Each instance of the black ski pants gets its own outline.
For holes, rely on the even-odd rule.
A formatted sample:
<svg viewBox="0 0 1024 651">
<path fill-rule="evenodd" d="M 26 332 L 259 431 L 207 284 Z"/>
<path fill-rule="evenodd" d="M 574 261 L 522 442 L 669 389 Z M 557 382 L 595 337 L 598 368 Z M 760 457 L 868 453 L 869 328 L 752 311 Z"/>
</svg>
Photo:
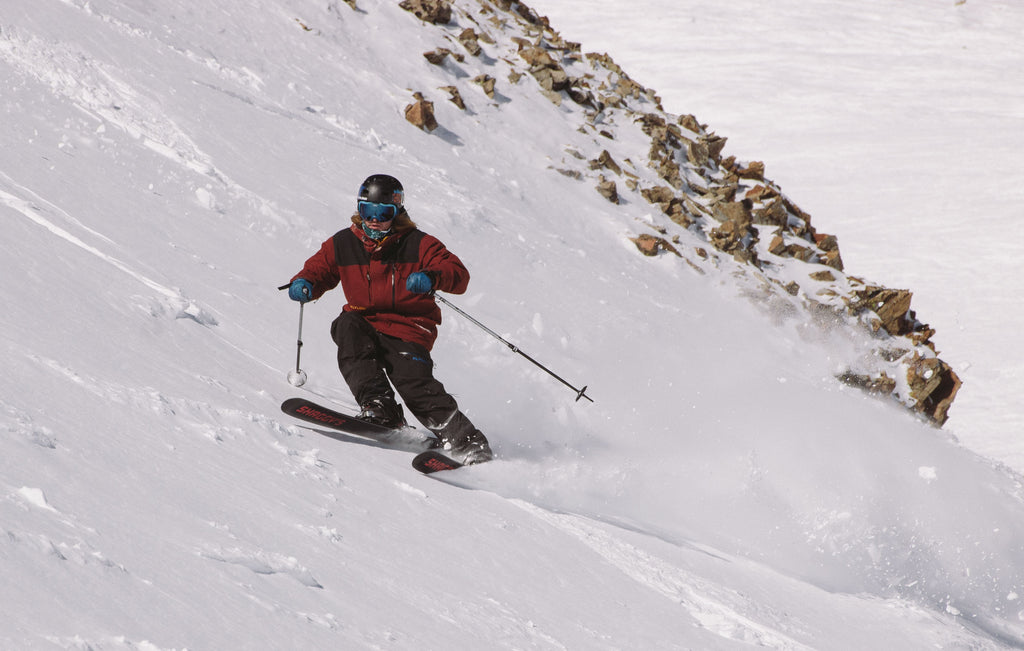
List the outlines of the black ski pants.
<svg viewBox="0 0 1024 651">
<path fill-rule="evenodd" d="M 476 428 L 459 409 L 456 401 L 433 376 L 433 362 L 428 351 L 423 346 L 380 333 L 358 313 L 344 311 L 333 322 L 331 332 L 338 349 L 338 366 L 356 401 L 362 406 L 375 399 L 395 401 L 395 389 L 413 416 L 445 442 L 457 443 L 472 435 Z"/>
</svg>

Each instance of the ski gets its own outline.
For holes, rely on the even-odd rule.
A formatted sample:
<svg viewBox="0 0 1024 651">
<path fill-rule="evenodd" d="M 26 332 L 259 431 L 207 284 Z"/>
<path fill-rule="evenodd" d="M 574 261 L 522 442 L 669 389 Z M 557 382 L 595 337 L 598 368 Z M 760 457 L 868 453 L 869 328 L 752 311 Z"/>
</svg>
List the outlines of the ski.
<svg viewBox="0 0 1024 651">
<path fill-rule="evenodd" d="M 453 459 L 436 449 L 430 449 L 418 454 L 412 461 L 412 466 L 421 473 L 427 474 L 460 468 L 463 464 Z"/>
<path fill-rule="evenodd" d="M 437 445 L 436 438 L 413 427 L 394 429 L 362 420 L 355 416 L 345 414 L 303 398 L 289 398 L 282 403 L 281 408 L 284 413 L 309 423 L 320 425 L 345 434 L 354 435 L 376 441 L 387 446 L 417 452 L 431 449 Z M 327 436 L 344 441 L 342 437 L 333 435 L 330 431 L 312 430 Z"/>
</svg>

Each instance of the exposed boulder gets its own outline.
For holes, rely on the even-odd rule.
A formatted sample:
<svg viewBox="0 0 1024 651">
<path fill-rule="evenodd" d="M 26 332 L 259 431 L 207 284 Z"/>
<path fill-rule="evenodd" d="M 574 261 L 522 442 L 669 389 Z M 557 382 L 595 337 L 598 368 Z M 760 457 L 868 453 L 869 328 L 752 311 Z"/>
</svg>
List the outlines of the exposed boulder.
<svg viewBox="0 0 1024 651">
<path fill-rule="evenodd" d="M 763 225 L 770 225 L 782 227 L 788 227 L 789 213 L 783 200 L 779 197 L 773 197 L 766 193 L 759 195 L 755 198 L 746 197 L 754 201 L 763 201 L 767 198 L 770 199 L 768 203 L 753 211 L 753 218 L 755 223 Z"/>
<path fill-rule="evenodd" d="M 473 28 L 467 28 L 458 35 L 458 40 L 471 56 L 479 56 L 482 52 L 482 48 L 479 42 L 479 37 Z"/>
<path fill-rule="evenodd" d="M 603 150 L 597 159 L 590 161 L 590 167 L 592 170 L 603 169 L 607 169 L 619 176 L 623 174 L 620 166 L 615 161 L 607 150 Z"/>
<path fill-rule="evenodd" d="M 440 47 L 425 53 L 422 55 L 431 63 L 435 65 L 443 65 L 447 57 L 450 56 L 459 62 L 465 62 L 465 56 L 459 53 L 453 53 L 450 49 Z"/>
<path fill-rule="evenodd" d="M 665 186 L 657 186 L 653 188 L 641 188 L 641 195 L 650 203 L 657 206 L 676 223 L 683 227 L 688 228 L 695 223 L 694 214 L 687 205 L 687 199 L 676 196 L 672 188 Z"/>
<path fill-rule="evenodd" d="M 466 106 L 459 90 L 456 86 L 445 86 L 438 89 L 448 92 L 450 96 L 449 100 L 461 110 L 465 110 Z"/>
<path fill-rule="evenodd" d="M 648 234 L 641 234 L 635 238 L 631 238 L 631 240 L 642 254 L 652 257 L 657 256 L 660 252 L 665 251 L 673 253 L 678 256 L 682 256 L 674 245 L 669 242 L 664 238 Z"/>
<path fill-rule="evenodd" d="M 757 253 L 753 246 L 758 240 L 758 233 L 752 226 L 753 222 L 749 202 L 745 201 L 735 202 L 728 201 L 717 204 L 714 210 L 714 217 L 722 222 L 719 226 L 711 230 L 709 237 L 712 244 L 721 251 L 732 254 L 734 258 L 742 262 L 757 264 Z"/>
<path fill-rule="evenodd" d="M 874 286 L 870 286 L 855 292 L 855 299 L 850 302 L 848 308 L 851 314 L 856 316 L 866 311 L 872 312 L 877 318 L 871 320 L 871 327 L 876 330 L 881 329 L 890 334 L 896 336 L 908 333 L 913 329 L 914 323 L 910 315 L 910 308 L 912 293 L 907 290 L 897 290 Z"/>
<path fill-rule="evenodd" d="M 962 383 L 958 376 L 947 363 L 938 358 L 916 357 L 911 363 L 907 373 L 907 378 L 911 393 L 910 397 L 916 400 L 915 410 L 923 414 L 938 425 L 944 424 L 948 418 L 948 412 Z"/>
<path fill-rule="evenodd" d="M 405 116 L 406 120 L 415 126 L 427 132 L 432 132 L 439 126 L 434 115 L 434 103 L 425 99 L 420 92 L 414 93 L 415 103 L 405 106 Z"/>
<path fill-rule="evenodd" d="M 496 81 L 494 77 L 486 74 L 476 76 L 473 80 L 474 83 L 480 86 L 488 97 L 493 99 L 495 95 L 495 89 Z"/>
<path fill-rule="evenodd" d="M 815 234 L 814 237 L 818 247 L 823 253 L 820 257 L 820 262 L 839 271 L 843 271 L 844 267 L 838 244 L 837 238 L 833 235 Z"/>
<path fill-rule="evenodd" d="M 553 102 L 560 106 L 562 100 L 561 91 L 570 89 L 572 85 L 570 78 L 564 69 L 555 59 L 547 49 L 527 43 L 520 43 L 519 54 L 529 66 L 529 72 L 537 81 L 546 96 Z M 586 100 L 586 96 L 580 98 Z"/>
<path fill-rule="evenodd" d="M 604 175 L 600 175 L 600 180 L 596 188 L 599 193 L 611 202 L 617 204 L 619 203 L 618 193 L 616 184 L 614 180 L 607 179 Z"/>
<path fill-rule="evenodd" d="M 658 186 L 653 188 L 646 188 L 641 191 L 642 195 L 649 203 L 661 205 L 663 209 L 675 198 L 675 194 L 672 189 L 666 186 Z"/>
<path fill-rule="evenodd" d="M 731 156 L 722 161 L 721 166 L 742 179 L 764 180 L 765 164 L 759 161 L 750 162 L 745 165 L 737 161 L 735 157 Z"/>
<path fill-rule="evenodd" d="M 404 0 L 398 5 L 403 9 L 412 13 L 423 21 L 434 24 L 446 25 L 451 21 L 452 15 L 451 3 L 447 0 Z"/>
</svg>

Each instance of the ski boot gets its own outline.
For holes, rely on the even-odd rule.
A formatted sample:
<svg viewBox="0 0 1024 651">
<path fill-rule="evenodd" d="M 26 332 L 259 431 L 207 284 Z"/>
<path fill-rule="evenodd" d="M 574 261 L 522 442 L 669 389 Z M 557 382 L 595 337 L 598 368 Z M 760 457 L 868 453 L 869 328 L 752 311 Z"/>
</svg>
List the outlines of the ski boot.
<svg viewBox="0 0 1024 651">
<path fill-rule="evenodd" d="M 407 426 L 402 407 L 393 400 L 383 399 L 370 400 L 362 406 L 358 418 L 364 421 L 397 430 Z"/>
<path fill-rule="evenodd" d="M 445 441 L 441 449 L 453 459 L 465 465 L 482 463 L 493 459 L 493 453 L 485 436 L 478 430 L 474 430 L 469 435 L 454 441 Z"/>
</svg>

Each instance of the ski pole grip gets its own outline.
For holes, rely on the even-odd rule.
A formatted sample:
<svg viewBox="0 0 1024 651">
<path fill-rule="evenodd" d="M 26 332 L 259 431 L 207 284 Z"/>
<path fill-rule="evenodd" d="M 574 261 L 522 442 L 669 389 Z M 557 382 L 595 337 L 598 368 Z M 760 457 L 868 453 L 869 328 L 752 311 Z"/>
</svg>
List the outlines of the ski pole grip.
<svg viewBox="0 0 1024 651">
<path fill-rule="evenodd" d="M 277 288 L 279 290 L 285 290 L 289 288 L 291 284 L 290 282 L 289 282 Z"/>
</svg>

